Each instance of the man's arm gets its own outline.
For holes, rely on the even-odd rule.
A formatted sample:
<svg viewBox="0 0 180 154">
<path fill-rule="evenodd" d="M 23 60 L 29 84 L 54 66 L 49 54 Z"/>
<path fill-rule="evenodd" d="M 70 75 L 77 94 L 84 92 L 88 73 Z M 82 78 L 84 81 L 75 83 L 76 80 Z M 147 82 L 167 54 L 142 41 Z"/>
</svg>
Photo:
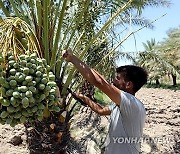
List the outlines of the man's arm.
<svg viewBox="0 0 180 154">
<path fill-rule="evenodd" d="M 91 68 L 79 59 L 74 55 L 73 56 L 72 51 L 68 50 L 66 50 L 66 51 L 63 55 L 63 56 L 67 62 L 68 61 L 71 62 L 75 66 L 85 79 L 105 93 L 110 99 L 118 105 L 120 105 L 120 90 L 113 85 L 109 83 L 109 82 L 105 80 L 105 78 L 93 69 Z"/>
<path fill-rule="evenodd" d="M 80 99 L 88 105 L 92 110 L 100 115 L 110 115 L 111 113 L 110 109 L 107 107 L 103 107 L 99 104 L 98 104 L 92 100 L 88 97 L 84 95 L 76 93 L 76 97 L 80 98 Z"/>
</svg>

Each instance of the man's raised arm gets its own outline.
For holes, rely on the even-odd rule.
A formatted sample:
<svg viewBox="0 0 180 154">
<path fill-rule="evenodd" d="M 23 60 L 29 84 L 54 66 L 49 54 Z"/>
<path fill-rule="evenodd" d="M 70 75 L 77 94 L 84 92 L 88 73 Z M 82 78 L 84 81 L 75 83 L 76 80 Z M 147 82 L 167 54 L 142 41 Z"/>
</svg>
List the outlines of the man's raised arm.
<svg viewBox="0 0 180 154">
<path fill-rule="evenodd" d="M 71 50 L 66 50 L 63 54 L 63 58 L 67 61 L 72 63 L 82 75 L 82 76 L 92 84 L 98 88 L 102 91 L 114 102 L 118 105 L 120 104 L 120 90 L 113 85 L 109 83 L 109 82 L 105 80 L 105 78 L 93 69 L 91 68 L 79 59 L 74 55 L 73 54 Z"/>
</svg>

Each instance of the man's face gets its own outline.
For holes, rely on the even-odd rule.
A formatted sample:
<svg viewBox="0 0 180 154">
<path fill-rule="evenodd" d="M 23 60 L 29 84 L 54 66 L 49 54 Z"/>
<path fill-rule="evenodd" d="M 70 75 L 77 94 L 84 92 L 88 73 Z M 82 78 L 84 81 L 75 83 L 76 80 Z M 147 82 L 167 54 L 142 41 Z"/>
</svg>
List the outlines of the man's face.
<svg viewBox="0 0 180 154">
<path fill-rule="evenodd" d="M 117 88 L 121 90 L 126 91 L 126 83 L 124 77 L 122 73 L 116 73 L 115 78 L 113 81 L 113 85 L 117 87 Z"/>
</svg>

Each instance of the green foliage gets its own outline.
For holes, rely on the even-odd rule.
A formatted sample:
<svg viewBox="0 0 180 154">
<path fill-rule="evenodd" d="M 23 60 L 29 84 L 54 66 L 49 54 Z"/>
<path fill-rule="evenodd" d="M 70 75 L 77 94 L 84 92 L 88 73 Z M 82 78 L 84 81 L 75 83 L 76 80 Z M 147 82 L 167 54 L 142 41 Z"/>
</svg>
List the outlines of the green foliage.
<svg viewBox="0 0 180 154">
<path fill-rule="evenodd" d="M 109 42 L 105 41 L 100 44 L 95 46 L 94 46 L 88 50 L 87 55 L 90 51 L 91 53 L 87 58 L 87 64 L 92 67 L 96 69 L 99 72 L 105 76 L 103 77 L 105 77 L 110 80 L 112 78 L 112 74 L 116 74 L 115 73 L 116 64 L 115 61 L 118 57 L 118 53 L 114 52 L 111 53 L 109 52 L 108 43 Z M 107 56 L 109 57 L 102 61 L 102 58 L 106 57 Z"/>
<path fill-rule="evenodd" d="M 107 105 L 111 103 L 111 101 L 109 97 L 105 94 L 102 92 L 98 90 L 97 89 L 94 95 L 95 100 L 99 103 L 103 105 Z"/>
<path fill-rule="evenodd" d="M 167 37 L 164 41 L 160 42 L 160 45 L 158 47 L 159 51 L 161 52 L 163 57 L 165 58 L 176 67 L 177 67 L 177 70 L 180 66 L 180 27 L 177 28 L 169 29 L 167 33 L 168 35 L 168 39 Z M 176 74 L 176 72 L 172 70 L 172 73 L 175 74 Z"/>
<path fill-rule="evenodd" d="M 95 53 L 91 49 L 101 44 L 106 36 L 104 32 L 107 31 L 113 21 L 131 4 L 132 0 L 130 0 L 119 7 L 115 13 L 111 15 L 109 19 L 106 19 L 104 24 L 99 27 L 96 26 L 96 22 L 100 19 L 105 10 L 103 2 L 91 1 L 78 1 L 74 0 L 70 1 L 65 0 L 63 1 L 54 1 L 50 0 L 44 1 L 39 0 L 35 1 L 31 0 L 27 1 L 18 0 L 10 1 L 11 10 L 7 10 L 1 2 L 1 8 L 3 8 L 5 15 L 9 16 L 17 16 L 16 20 L 12 19 L 13 18 L 2 20 L 2 27 L 6 28 L 7 27 L 14 26 L 18 31 L 16 36 L 14 33 L 9 33 L 13 41 L 11 45 L 14 53 L 16 54 L 20 52 L 23 53 L 27 50 L 30 52 L 37 52 L 41 57 L 46 59 L 47 63 L 51 66 L 51 70 L 55 73 L 56 77 L 60 76 L 63 81 L 65 80 L 65 85 L 62 91 L 62 95 L 66 95 L 67 92 L 66 89 L 71 83 L 72 79 L 75 78 L 75 70 L 74 68 L 69 71 L 67 65 L 63 60 L 61 56 L 62 49 L 72 48 L 74 53 L 79 55 L 80 58 L 86 61 L 88 56 L 92 54 L 95 58 Z M 114 58 L 113 53 L 106 56 L 106 58 L 101 58 L 101 61 L 97 61 L 99 65 L 106 65 L 106 69 L 108 63 L 109 67 L 114 62 Z M 14 49 L 13 45 L 15 45 L 19 47 Z M 5 29 L 4 36 L 4 38 L 7 34 Z M 5 25 L 6 21 L 11 22 Z M 79 83 L 75 83 L 74 85 L 78 86 Z M 102 53 L 102 49 L 97 51 Z M 106 53 L 108 54 L 108 49 Z M 97 4 L 101 3 L 101 5 Z M 108 59 L 110 62 L 109 64 Z"/>
<path fill-rule="evenodd" d="M 9 51 L 13 52 L 13 54 L 16 58 L 17 56 L 18 55 L 28 53 L 37 53 L 39 57 L 43 58 L 42 57 L 42 54 L 41 49 L 39 45 L 38 41 L 33 31 L 26 22 L 25 22 L 19 18 L 15 17 L 7 17 L 9 18 L 1 19 L 0 17 L 0 30 L 1 34 L 0 37 L 2 42 L 0 45 L 0 53 L 6 55 Z M 9 61 L 14 60 L 10 56 Z M 15 65 L 18 67 L 16 63 Z"/>
<path fill-rule="evenodd" d="M 137 57 L 138 61 L 137 59 L 138 66 L 139 65 L 143 67 L 148 71 L 149 75 L 149 80 L 155 80 L 157 81 L 163 77 L 167 75 L 171 75 L 173 83 L 173 85 L 176 85 L 176 76 L 177 78 L 180 74 L 179 68 L 180 66 L 179 60 L 180 58 L 179 50 L 180 45 L 179 43 L 180 37 L 180 33 L 179 28 L 175 28 L 177 29 L 173 29 L 169 30 L 168 34 L 168 38 L 158 44 L 156 43 L 155 39 L 152 39 L 146 43 L 143 43 L 145 50 L 144 52 L 139 52 Z"/>
<path fill-rule="evenodd" d="M 7 51 L 12 51 L 16 61 L 19 55 L 37 53 L 39 58 L 45 58 L 47 65 L 47 69 L 53 71 L 56 77 L 49 75 L 50 78 L 60 77 L 62 83 L 60 91 L 64 108 L 64 111 L 72 99 L 66 96 L 68 95 L 67 87 L 77 90 L 83 82 L 77 73 L 75 68 L 63 61 L 61 54 L 62 54 L 62 50 L 71 48 L 74 54 L 78 56 L 82 60 L 95 68 L 110 80 L 112 72 L 114 74 L 115 61 L 118 55 L 118 48 L 129 36 L 135 34 L 132 32 L 123 39 L 120 36 L 121 32 L 115 33 L 118 28 L 123 31 L 127 29 L 126 24 L 130 25 L 133 24 L 151 28 L 152 24 L 147 20 L 139 16 L 144 8 L 149 5 L 154 6 L 167 6 L 169 1 L 141 0 L 122 0 L 124 1 L 109 0 L 101 1 L 97 0 L 93 1 L 89 0 L 84 1 L 80 0 L 63 1 L 59 0 L 30 0 L 26 1 L 22 0 L 9 0 L 8 7 L 5 5 L 5 1 L 0 0 L 0 6 L 5 16 L 10 18 L 0 19 L 0 31 L 2 35 L 0 37 L 2 42 L 0 45 L 0 50 L 6 55 Z M 30 60 L 32 64 L 28 63 L 24 60 L 17 64 L 11 56 L 8 63 L 14 68 L 10 72 L 12 77 L 17 74 L 16 69 L 23 65 L 23 76 L 21 73 L 18 79 L 22 81 L 22 86 L 25 86 L 30 82 L 32 86 L 28 88 L 32 93 L 38 89 L 45 92 L 50 90 L 49 86 L 55 86 L 55 83 L 50 83 L 47 87 L 47 76 L 41 72 L 41 67 L 36 72 L 32 68 L 38 67 L 34 64 L 34 60 Z M 11 82 L 11 86 L 15 87 L 16 83 L 13 80 L 15 79 L 9 79 Z M 7 90 L 10 86 L 6 81 L 3 88 Z M 36 75 L 36 78 L 27 77 L 29 73 Z M 126 53 L 121 53 L 121 55 L 132 58 L 133 57 Z M 36 81 L 36 83 L 42 82 L 37 87 L 33 88 Z M 28 106 L 27 99 L 24 99 L 25 107 Z M 43 100 L 45 96 L 43 94 L 38 97 Z M 19 97 L 19 93 L 14 93 L 14 97 Z M 27 98 L 29 99 L 31 95 L 28 91 Z M 25 87 L 21 89 L 27 92 Z M 2 92 L 3 96 L 7 93 Z M 36 108 L 32 109 L 35 113 Z M 7 72 L 1 72 L 2 75 Z M 48 99 L 54 99 L 52 96 Z M 4 82 L 2 78 L 0 82 Z M 28 109 L 28 113 L 32 114 Z M 19 117 L 18 113 L 15 117 Z M 24 121 L 23 117 L 20 121 Z M 19 84 L 18 83 L 17 79 L 14 80 Z M 24 115 L 28 115 L 25 112 Z M 53 89 L 51 92 L 54 93 Z"/>
<path fill-rule="evenodd" d="M 35 1 L 31 0 L 26 1 L 20 0 L 9 1 L 9 5 L 11 9 L 7 9 L 1 0 L 0 6 L 3 10 L 6 16 L 15 16 L 26 22 L 25 29 L 21 28 L 22 33 L 28 31 L 27 27 L 31 29 L 33 41 L 28 41 L 28 39 L 23 39 L 24 41 L 29 43 L 34 42 L 33 44 L 40 56 L 46 59 L 47 62 L 57 77 L 61 77 L 66 82 L 62 94 L 66 95 L 66 89 L 71 83 L 73 77 L 74 79 L 76 74 L 75 69 L 68 70 L 67 64 L 62 60 L 61 53 L 63 49 L 72 48 L 74 53 L 78 55 L 82 59 L 87 62 L 98 54 L 100 61 L 96 62 L 97 66 L 93 65 L 95 68 L 106 66 L 107 70 L 100 72 L 109 78 L 115 66 L 115 60 L 118 55 L 116 49 L 121 45 L 123 41 L 117 41 L 117 44 L 112 43 L 113 49 L 111 50 L 109 42 L 112 36 L 113 41 L 117 39 L 119 36 L 112 33 L 118 25 L 123 25 L 131 20 L 133 24 L 143 25 L 151 27 L 151 24 L 139 17 L 141 10 L 148 5 L 155 6 L 167 6 L 169 5 L 168 1 L 159 2 L 155 1 L 128 0 L 118 1 L 114 0 L 112 1 L 108 0 L 102 1 L 89 1 L 91 0 L 83 1 L 76 0 L 66 1 L 68 0 L 60 1 L 61 0 L 54 1 L 50 0 L 44 1 L 39 0 Z M 101 44 L 106 44 L 106 49 L 100 48 Z M 27 46 L 21 43 L 23 47 L 30 49 L 29 45 Z M 72 86 L 78 85 L 80 83 L 74 83 Z M 18 38 L 22 40 L 18 35 L 14 39 Z M 94 48 L 98 48 L 98 50 L 94 50 Z M 108 34 L 113 34 L 109 36 Z"/>
</svg>

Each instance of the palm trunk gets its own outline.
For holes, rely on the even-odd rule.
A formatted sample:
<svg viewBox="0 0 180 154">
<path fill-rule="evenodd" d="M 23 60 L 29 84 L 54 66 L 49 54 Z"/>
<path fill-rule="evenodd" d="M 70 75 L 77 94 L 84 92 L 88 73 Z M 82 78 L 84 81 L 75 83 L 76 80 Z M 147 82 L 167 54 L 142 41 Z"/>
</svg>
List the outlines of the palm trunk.
<svg viewBox="0 0 180 154">
<path fill-rule="evenodd" d="M 49 118 L 45 119 L 41 122 L 38 121 L 34 123 L 36 124 L 27 123 L 25 124 L 27 136 L 27 141 L 29 148 L 31 154 L 44 153 L 52 153 L 65 154 L 68 143 L 70 140 L 69 123 L 65 121 L 63 122 L 59 122 L 59 114 L 51 114 L 51 115 Z"/>
<path fill-rule="evenodd" d="M 159 85 L 160 84 L 159 79 L 156 79 L 156 85 Z"/>
<path fill-rule="evenodd" d="M 173 86 L 176 86 L 177 84 L 176 79 L 176 75 L 172 74 L 171 74 L 173 83 Z"/>
</svg>

